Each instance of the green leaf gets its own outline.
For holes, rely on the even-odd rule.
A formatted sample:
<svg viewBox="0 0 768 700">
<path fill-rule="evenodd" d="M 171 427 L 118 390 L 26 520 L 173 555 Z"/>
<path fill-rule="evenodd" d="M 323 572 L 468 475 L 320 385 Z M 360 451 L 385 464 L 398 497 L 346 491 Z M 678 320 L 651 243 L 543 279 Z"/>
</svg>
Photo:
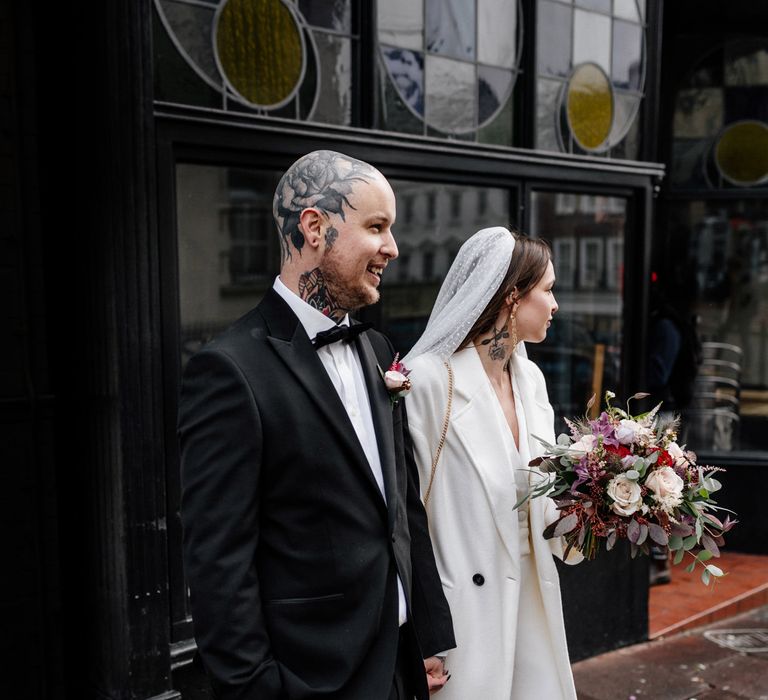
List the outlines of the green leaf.
<svg viewBox="0 0 768 700">
<path fill-rule="evenodd" d="M 700 551 L 697 556 L 697 559 L 702 562 L 708 561 L 709 559 L 713 558 L 713 554 L 709 551 L 705 549 L 705 550 Z"/>
<path fill-rule="evenodd" d="M 668 548 L 673 551 L 677 550 L 681 550 L 683 546 L 683 538 L 677 535 L 673 535 L 669 537 Z"/>
<path fill-rule="evenodd" d="M 698 541 L 701 538 L 703 530 L 702 521 L 701 517 L 700 517 L 696 519 L 695 528 L 695 533 Z"/>
<path fill-rule="evenodd" d="M 686 552 L 691 549 L 698 543 L 698 538 L 694 535 L 690 535 L 692 536 L 686 537 L 683 541 L 683 547 Z"/>
<path fill-rule="evenodd" d="M 680 564 L 680 563 L 684 557 L 685 553 L 685 549 L 679 548 L 675 553 L 673 560 L 673 564 L 676 565 Z"/>
<path fill-rule="evenodd" d="M 695 561 L 694 561 L 685 568 L 685 571 L 689 573 L 692 573 L 695 567 Z"/>
<path fill-rule="evenodd" d="M 709 585 L 710 581 L 710 572 L 706 569 L 704 569 L 701 574 L 701 578 L 702 582 L 706 585 Z"/>
<path fill-rule="evenodd" d="M 706 488 L 700 488 L 697 492 L 700 496 L 706 499 L 709 498 L 709 493 Z"/>
<path fill-rule="evenodd" d="M 724 576 L 724 572 L 718 567 L 712 564 L 707 564 L 705 568 L 711 575 L 716 577 L 720 577 Z"/>
<path fill-rule="evenodd" d="M 627 479 L 634 480 L 636 480 L 640 478 L 640 473 L 634 469 L 630 469 L 624 473 Z"/>
</svg>

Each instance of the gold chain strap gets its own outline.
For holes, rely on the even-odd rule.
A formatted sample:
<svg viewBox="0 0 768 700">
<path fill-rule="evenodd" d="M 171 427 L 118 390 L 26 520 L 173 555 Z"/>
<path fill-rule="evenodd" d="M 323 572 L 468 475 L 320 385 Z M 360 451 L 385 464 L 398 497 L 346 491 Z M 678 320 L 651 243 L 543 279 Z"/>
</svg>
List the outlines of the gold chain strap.
<svg viewBox="0 0 768 700">
<path fill-rule="evenodd" d="M 448 397 L 445 415 L 440 440 L 432 462 L 429 484 L 424 497 L 424 505 L 427 506 L 431 493 L 437 466 L 446 438 L 451 412 L 454 380 L 452 367 L 449 361 L 445 361 L 444 364 L 448 372 Z"/>
</svg>

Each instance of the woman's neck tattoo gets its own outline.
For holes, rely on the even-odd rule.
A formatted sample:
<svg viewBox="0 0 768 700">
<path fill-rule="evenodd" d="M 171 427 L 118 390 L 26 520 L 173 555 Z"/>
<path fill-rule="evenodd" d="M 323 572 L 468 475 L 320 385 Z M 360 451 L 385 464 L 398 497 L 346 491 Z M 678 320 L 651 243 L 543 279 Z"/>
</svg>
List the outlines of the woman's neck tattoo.
<svg viewBox="0 0 768 700">
<path fill-rule="evenodd" d="M 489 345 L 488 353 L 491 360 L 496 361 L 505 361 L 507 350 L 507 345 L 503 341 L 510 336 L 506 324 L 500 328 L 497 328 L 494 323 L 492 330 L 492 336 L 481 341 L 481 345 Z"/>
<path fill-rule="evenodd" d="M 311 306 L 338 323 L 344 318 L 348 311 L 340 306 L 328 288 L 322 272 L 319 267 L 300 275 L 298 282 L 299 297 Z"/>
</svg>

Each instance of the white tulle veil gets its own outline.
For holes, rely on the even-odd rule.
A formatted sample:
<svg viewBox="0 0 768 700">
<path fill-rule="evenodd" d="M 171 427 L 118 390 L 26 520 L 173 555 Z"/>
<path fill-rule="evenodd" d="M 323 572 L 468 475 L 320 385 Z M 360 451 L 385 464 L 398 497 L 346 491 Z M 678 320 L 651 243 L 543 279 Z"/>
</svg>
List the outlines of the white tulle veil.
<svg viewBox="0 0 768 700">
<path fill-rule="evenodd" d="M 448 272 L 439 292 L 425 331 L 404 359 L 406 365 L 416 357 L 425 354 L 432 354 L 443 360 L 448 359 L 457 349 L 487 306 L 506 276 L 515 246 L 515 239 L 511 232 L 503 227 L 490 227 L 478 231 L 463 244 Z M 525 356 L 524 343 L 519 343 L 517 351 Z"/>
</svg>

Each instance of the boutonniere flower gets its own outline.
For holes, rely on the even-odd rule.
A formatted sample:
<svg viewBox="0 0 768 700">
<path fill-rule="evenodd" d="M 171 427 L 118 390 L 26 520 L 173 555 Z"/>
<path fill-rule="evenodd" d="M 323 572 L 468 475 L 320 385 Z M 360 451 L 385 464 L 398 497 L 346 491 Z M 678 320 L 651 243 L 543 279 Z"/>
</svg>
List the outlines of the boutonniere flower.
<svg viewBox="0 0 768 700">
<path fill-rule="evenodd" d="M 399 362 L 399 352 L 393 360 L 388 370 L 382 373 L 383 379 L 390 396 L 390 400 L 393 407 L 397 404 L 398 400 L 403 397 L 410 391 L 412 386 L 411 381 L 408 377 L 410 371 L 403 363 Z"/>
</svg>

